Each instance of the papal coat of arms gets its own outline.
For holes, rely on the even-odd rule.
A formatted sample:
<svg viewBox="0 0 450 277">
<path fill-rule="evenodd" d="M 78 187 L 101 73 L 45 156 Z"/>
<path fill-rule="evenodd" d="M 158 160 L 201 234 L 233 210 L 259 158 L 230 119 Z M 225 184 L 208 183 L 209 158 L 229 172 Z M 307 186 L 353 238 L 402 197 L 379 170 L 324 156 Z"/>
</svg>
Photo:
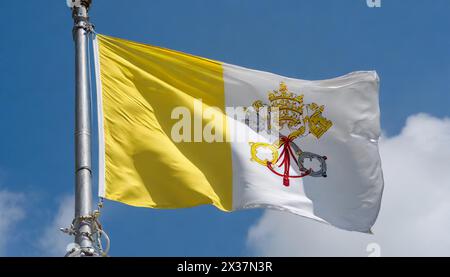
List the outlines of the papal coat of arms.
<svg viewBox="0 0 450 277">
<path fill-rule="evenodd" d="M 326 156 L 304 151 L 298 146 L 296 142 L 309 135 L 319 139 L 332 127 L 333 123 L 322 115 L 325 107 L 314 103 L 304 103 L 304 95 L 297 95 L 289 91 L 285 83 L 281 82 L 278 90 L 274 90 L 268 93 L 269 104 L 266 104 L 259 100 L 254 102 L 251 107 L 257 114 L 258 121 L 260 121 L 262 108 L 267 108 L 266 116 L 270 117 L 274 110 L 278 112 L 278 124 L 268 125 L 268 129 L 278 128 L 280 132 L 282 129 L 287 135 L 280 134 L 278 138 L 272 144 L 259 142 L 250 142 L 251 160 L 263 166 L 265 166 L 273 173 L 283 178 L 283 185 L 288 187 L 290 178 L 302 178 L 307 176 L 316 177 L 327 177 Z M 300 170 L 300 174 L 296 175 L 290 175 L 290 169 L 292 159 Z M 319 166 L 317 169 L 307 168 L 305 162 L 308 161 L 318 160 Z M 257 153 L 262 149 L 271 151 L 271 158 L 261 158 Z"/>
</svg>

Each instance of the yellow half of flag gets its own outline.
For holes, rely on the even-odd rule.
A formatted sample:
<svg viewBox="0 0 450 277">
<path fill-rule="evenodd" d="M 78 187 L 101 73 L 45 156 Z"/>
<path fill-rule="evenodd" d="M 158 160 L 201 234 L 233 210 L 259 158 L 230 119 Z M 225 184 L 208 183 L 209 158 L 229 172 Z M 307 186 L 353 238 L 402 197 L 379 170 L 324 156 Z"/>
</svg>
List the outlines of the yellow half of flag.
<svg viewBox="0 0 450 277">
<path fill-rule="evenodd" d="M 174 208 L 189 207 L 204 204 L 213 204 L 221 210 L 232 210 L 232 174 L 231 149 L 229 143 L 173 142 L 171 138 L 171 128 L 178 120 L 171 117 L 173 109 L 179 106 L 188 108 L 194 117 L 199 116 L 204 126 L 209 123 L 214 124 L 211 120 L 194 113 L 194 99 L 201 99 L 204 106 L 218 107 L 221 111 L 216 115 L 224 117 L 222 121 L 226 125 L 224 87 L 222 66 L 219 62 L 165 49 L 101 35 L 97 35 L 98 65 L 101 87 L 101 105 L 99 110 L 103 113 L 104 169 L 104 185 L 99 189 L 105 198 L 122 202 L 130 205 L 157 208 Z M 227 130 L 222 126 L 217 126 L 217 130 Z"/>
</svg>

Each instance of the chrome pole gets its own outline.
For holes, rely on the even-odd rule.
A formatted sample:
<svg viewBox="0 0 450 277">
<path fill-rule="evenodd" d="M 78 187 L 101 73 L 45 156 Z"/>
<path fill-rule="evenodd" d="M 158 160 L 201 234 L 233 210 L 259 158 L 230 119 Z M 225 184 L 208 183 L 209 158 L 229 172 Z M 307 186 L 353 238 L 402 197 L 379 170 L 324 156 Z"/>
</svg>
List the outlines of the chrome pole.
<svg viewBox="0 0 450 277">
<path fill-rule="evenodd" d="M 77 0 L 72 9 L 73 13 L 72 16 L 74 21 L 73 36 L 75 47 L 75 100 L 76 104 L 75 109 L 75 219 L 74 223 L 75 235 L 75 243 L 79 245 L 80 249 L 80 256 L 98 256 L 93 245 L 93 229 L 92 206 L 92 179 L 91 156 L 91 116 L 90 111 L 91 103 L 89 85 L 88 53 L 87 51 L 90 28 L 88 13 L 92 0 Z"/>
</svg>

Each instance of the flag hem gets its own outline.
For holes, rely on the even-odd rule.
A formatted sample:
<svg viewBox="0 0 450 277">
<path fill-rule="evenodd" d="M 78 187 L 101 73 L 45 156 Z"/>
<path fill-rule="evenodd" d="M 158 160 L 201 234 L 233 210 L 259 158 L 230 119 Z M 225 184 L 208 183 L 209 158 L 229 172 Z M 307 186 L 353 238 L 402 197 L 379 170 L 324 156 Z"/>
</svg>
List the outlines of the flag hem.
<svg viewBox="0 0 450 277">
<path fill-rule="evenodd" d="M 98 177 L 98 193 L 99 197 L 105 197 L 105 154 L 104 131 L 102 93 L 102 86 L 100 74 L 100 65 L 98 44 L 97 35 L 95 35 L 93 40 L 94 56 L 95 77 L 96 85 L 97 109 L 98 131 L 98 161 L 99 163 L 98 168 L 99 172 Z"/>
</svg>

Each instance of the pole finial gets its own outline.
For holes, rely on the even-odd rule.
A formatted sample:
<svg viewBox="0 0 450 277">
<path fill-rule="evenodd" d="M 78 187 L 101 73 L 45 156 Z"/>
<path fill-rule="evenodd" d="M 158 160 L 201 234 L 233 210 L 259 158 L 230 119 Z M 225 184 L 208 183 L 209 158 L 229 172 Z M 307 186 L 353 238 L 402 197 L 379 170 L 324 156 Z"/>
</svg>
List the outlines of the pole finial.
<svg viewBox="0 0 450 277">
<path fill-rule="evenodd" d="M 79 8 L 83 6 L 84 7 L 88 10 L 92 3 L 92 0 L 66 0 L 67 6 L 73 9 L 74 8 Z"/>
<path fill-rule="evenodd" d="M 84 7 L 89 8 L 91 6 L 92 2 L 92 0 L 81 0 L 81 5 L 86 6 Z"/>
</svg>

